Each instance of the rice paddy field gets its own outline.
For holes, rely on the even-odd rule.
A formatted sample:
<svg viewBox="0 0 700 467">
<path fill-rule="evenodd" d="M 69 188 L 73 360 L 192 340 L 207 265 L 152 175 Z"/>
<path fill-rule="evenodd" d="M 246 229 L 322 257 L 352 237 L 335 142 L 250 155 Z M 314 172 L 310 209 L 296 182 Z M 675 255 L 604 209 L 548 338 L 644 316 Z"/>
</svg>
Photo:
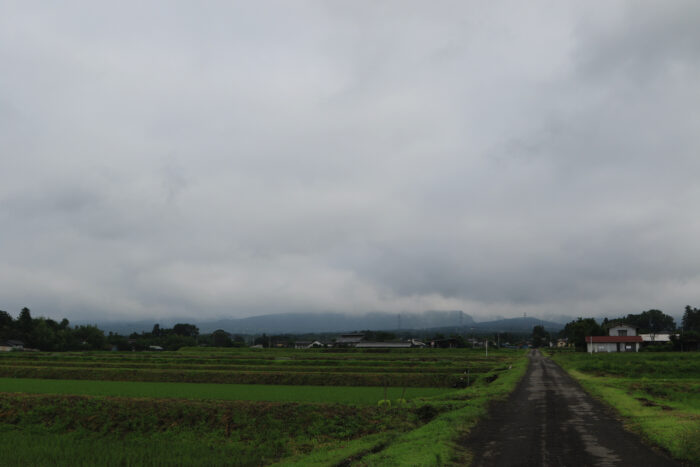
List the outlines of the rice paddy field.
<svg viewBox="0 0 700 467">
<path fill-rule="evenodd" d="M 589 392 L 610 405 L 622 415 L 628 428 L 654 443 L 663 447 L 676 458 L 686 461 L 691 465 L 700 465 L 700 352 L 677 352 L 659 353 L 641 352 L 637 353 L 554 353 L 553 359 L 567 370 Z"/>
<path fill-rule="evenodd" d="M 485 412 L 488 401 L 506 396 L 524 373 L 527 363 L 524 352 L 503 350 L 488 353 L 462 349 L 418 349 L 347 351 L 272 349 L 186 349 L 176 352 L 67 352 L 63 353 L 13 352 L 0 354 L 0 450 L 6 465 L 374 465 L 438 465 L 469 462 L 469 454 L 456 443 Z"/>
</svg>

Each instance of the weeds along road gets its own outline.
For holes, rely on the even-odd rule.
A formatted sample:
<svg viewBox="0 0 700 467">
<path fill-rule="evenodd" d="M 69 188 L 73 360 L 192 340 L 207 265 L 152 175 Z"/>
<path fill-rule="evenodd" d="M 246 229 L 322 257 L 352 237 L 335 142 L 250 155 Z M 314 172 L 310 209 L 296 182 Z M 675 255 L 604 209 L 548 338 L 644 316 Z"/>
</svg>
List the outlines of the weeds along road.
<svg viewBox="0 0 700 467">
<path fill-rule="evenodd" d="M 681 465 L 642 443 L 638 437 L 626 431 L 610 410 L 591 397 L 563 370 L 548 358 L 544 358 L 538 350 L 532 350 L 529 355 L 530 363 L 527 373 L 508 400 L 492 407 L 489 418 L 476 427 L 464 443 L 474 455 L 473 466 L 648 466 L 660 467 Z"/>
</svg>

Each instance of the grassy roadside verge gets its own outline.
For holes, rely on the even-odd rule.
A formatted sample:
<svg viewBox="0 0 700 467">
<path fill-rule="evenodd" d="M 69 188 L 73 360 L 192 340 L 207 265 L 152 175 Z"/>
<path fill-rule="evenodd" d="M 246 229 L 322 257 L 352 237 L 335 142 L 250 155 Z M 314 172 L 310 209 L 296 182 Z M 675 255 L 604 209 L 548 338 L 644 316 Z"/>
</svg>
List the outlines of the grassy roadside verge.
<svg viewBox="0 0 700 467">
<path fill-rule="evenodd" d="M 643 369 L 634 377 L 625 376 L 629 367 L 628 360 L 634 359 L 635 364 L 643 363 L 644 359 L 657 357 L 638 354 L 626 356 L 609 355 L 555 354 L 552 358 L 586 389 L 584 390 L 613 408 L 622 416 L 625 426 L 651 443 L 661 447 L 678 460 L 694 465 L 700 465 L 700 375 L 674 370 L 673 364 L 669 364 L 666 378 L 644 376 Z M 599 369 L 605 365 L 605 372 Z M 649 368 L 655 367 L 651 361 Z"/>
<path fill-rule="evenodd" d="M 446 396 L 435 398 L 435 404 L 445 404 L 455 408 L 442 414 L 429 423 L 417 429 L 401 435 L 385 449 L 361 459 L 356 465 L 380 466 L 423 465 L 464 465 L 471 462 L 471 454 L 458 444 L 457 440 L 466 436 L 481 418 L 487 414 L 488 404 L 492 401 L 506 398 L 515 388 L 527 369 L 528 360 L 524 356 L 514 362 L 511 369 L 495 372 L 491 375 L 498 377 L 489 383 L 489 378 L 482 378 L 479 383 L 464 390 L 457 396 Z"/>
<path fill-rule="evenodd" d="M 312 457 L 299 457 L 285 460 L 279 464 L 284 466 L 301 465 L 335 465 L 340 464 L 358 466 L 423 466 L 464 465 L 470 463 L 472 455 L 459 444 L 458 440 L 466 435 L 487 412 L 489 402 L 507 397 L 511 393 L 526 371 L 528 362 L 524 355 L 513 361 L 512 367 L 495 370 L 472 386 L 448 395 L 425 400 L 418 412 L 424 412 L 426 416 L 437 414 L 431 421 L 416 429 L 402 433 L 387 433 L 378 438 L 344 446 L 344 450 L 334 450 L 314 452 Z"/>
</svg>

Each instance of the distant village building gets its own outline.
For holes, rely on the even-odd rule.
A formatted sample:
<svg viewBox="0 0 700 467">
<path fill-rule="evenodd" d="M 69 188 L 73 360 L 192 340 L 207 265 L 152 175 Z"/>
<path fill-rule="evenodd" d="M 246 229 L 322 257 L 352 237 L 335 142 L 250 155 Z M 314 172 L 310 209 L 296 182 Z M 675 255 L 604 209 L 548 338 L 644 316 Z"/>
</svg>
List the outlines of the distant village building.
<svg viewBox="0 0 700 467">
<path fill-rule="evenodd" d="M 422 347 L 426 347 L 426 344 L 415 339 L 410 339 L 403 342 L 372 342 L 364 340 L 365 335 L 360 333 L 354 333 L 350 334 L 343 334 L 335 340 L 334 347 L 347 347 L 371 349 L 411 348 Z"/>
<path fill-rule="evenodd" d="M 556 342 L 556 348 L 565 348 L 569 347 L 568 339 L 564 338 L 558 338 Z"/>
<path fill-rule="evenodd" d="M 308 349 L 318 347 L 324 347 L 324 344 L 317 340 L 313 341 L 296 341 L 294 344 L 294 348 L 297 349 Z"/>
<path fill-rule="evenodd" d="M 393 348 L 420 348 L 428 346 L 425 343 L 412 339 L 409 340 L 404 342 L 360 342 L 354 347 L 359 348 L 384 348 L 388 349 Z"/>
<path fill-rule="evenodd" d="M 8 341 L 1 342 L 0 345 L 0 351 L 24 350 L 24 344 L 22 341 L 16 340 L 6 340 Z"/>
<path fill-rule="evenodd" d="M 355 348 L 411 348 L 412 344 L 409 342 L 360 342 L 355 345 Z"/>
<path fill-rule="evenodd" d="M 354 347 L 363 340 L 365 334 L 359 333 L 352 333 L 350 334 L 343 334 L 335 340 L 335 347 Z"/>
<path fill-rule="evenodd" d="M 434 348 L 454 348 L 458 347 L 460 343 L 458 339 L 454 338 L 447 338 L 443 339 L 435 339 L 431 341 L 430 346 Z"/>
<path fill-rule="evenodd" d="M 587 351 L 590 353 L 603 352 L 638 352 L 641 344 L 643 341 L 642 337 L 637 334 L 635 327 L 622 324 L 618 324 L 609 328 L 609 336 L 586 336 Z"/>
</svg>

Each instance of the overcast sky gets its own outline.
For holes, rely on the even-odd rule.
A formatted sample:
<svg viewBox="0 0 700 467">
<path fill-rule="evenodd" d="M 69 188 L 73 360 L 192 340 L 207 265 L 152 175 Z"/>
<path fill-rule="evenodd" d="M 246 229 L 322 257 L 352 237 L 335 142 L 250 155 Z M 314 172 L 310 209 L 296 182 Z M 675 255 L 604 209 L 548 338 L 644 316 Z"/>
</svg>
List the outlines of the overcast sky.
<svg viewBox="0 0 700 467">
<path fill-rule="evenodd" d="M 700 1 L 381 1 L 33 2 L 0 0 L 0 308 L 16 316 L 23 305 L 38 315 L 77 320 L 240 317 L 288 311 L 390 312 L 459 309 L 480 319 L 520 316 L 615 316 L 656 307 L 679 317 L 685 304 L 700 306 Z"/>
</svg>

